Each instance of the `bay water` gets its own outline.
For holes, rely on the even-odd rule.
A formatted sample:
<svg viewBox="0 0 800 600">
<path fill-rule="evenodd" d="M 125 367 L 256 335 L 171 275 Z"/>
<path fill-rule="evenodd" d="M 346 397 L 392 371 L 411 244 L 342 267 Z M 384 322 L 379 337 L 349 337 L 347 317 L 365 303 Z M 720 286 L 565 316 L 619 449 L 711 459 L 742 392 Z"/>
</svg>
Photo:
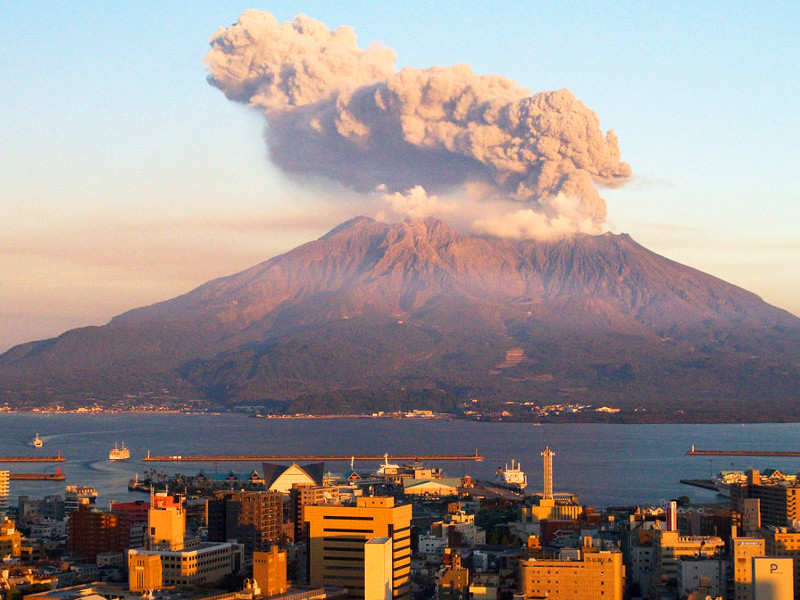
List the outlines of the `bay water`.
<svg viewBox="0 0 800 600">
<path fill-rule="evenodd" d="M 800 450 L 800 424 L 740 424 L 636 425 L 494 423 L 451 420 L 368 418 L 294 419 L 258 419 L 239 414 L 88 413 L 84 414 L 2 413 L 0 417 L 0 456 L 62 454 L 67 460 L 62 463 L 0 463 L 0 468 L 16 472 L 54 472 L 60 466 L 67 479 L 63 482 L 11 481 L 10 500 L 13 505 L 21 494 L 36 497 L 64 493 L 64 485 L 89 485 L 98 489 L 98 507 L 107 508 L 110 501 L 143 498 L 143 494 L 126 490 L 129 480 L 151 468 L 170 474 L 216 473 L 261 471 L 261 463 L 144 463 L 141 459 L 149 452 L 154 455 L 372 454 L 445 454 L 482 454 L 486 461 L 426 463 L 444 469 L 447 476 L 493 480 L 496 469 L 513 460 L 520 463 L 528 478 L 528 493 L 542 490 L 542 450 L 548 446 L 553 450 L 554 491 L 576 493 L 582 503 L 596 508 L 636 504 L 657 504 L 686 494 L 694 503 L 722 501 L 714 492 L 680 484 L 680 479 L 707 479 L 724 469 L 775 468 L 791 473 L 800 471 L 800 458 L 756 457 L 691 457 L 684 454 L 693 444 L 699 449 Z M 109 449 L 122 442 L 130 449 L 130 461 L 108 461 Z M 326 472 L 343 473 L 350 468 L 349 462 L 326 463 Z M 356 471 L 375 472 L 380 462 L 355 462 Z M 39 450 L 28 445 L 37 433 L 45 443 Z"/>
</svg>

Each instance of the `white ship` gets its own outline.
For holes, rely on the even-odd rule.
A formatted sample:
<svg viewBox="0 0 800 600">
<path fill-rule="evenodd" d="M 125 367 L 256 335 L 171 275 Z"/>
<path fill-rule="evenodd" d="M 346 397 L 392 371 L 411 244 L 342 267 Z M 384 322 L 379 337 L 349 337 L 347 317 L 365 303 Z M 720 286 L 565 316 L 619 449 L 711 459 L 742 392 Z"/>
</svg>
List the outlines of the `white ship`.
<svg viewBox="0 0 800 600">
<path fill-rule="evenodd" d="M 109 460 L 115 461 L 120 460 L 126 460 L 130 458 L 130 454 L 129 450 L 125 447 L 123 442 L 121 447 L 118 447 L 117 443 L 115 443 L 115 447 L 109 451 Z"/>
<path fill-rule="evenodd" d="M 523 490 L 527 484 L 526 474 L 521 469 L 521 465 L 512 459 L 510 469 L 507 463 L 502 467 L 497 470 L 495 483 L 500 486 L 519 491 Z"/>
<path fill-rule="evenodd" d="M 36 448 L 40 448 L 43 446 L 43 442 L 39 437 L 38 433 L 36 433 L 36 435 L 34 439 L 30 442 L 29 441 L 29 445 L 34 447 Z"/>
<path fill-rule="evenodd" d="M 394 475 L 398 474 L 400 470 L 400 466 L 396 464 L 392 464 L 388 463 L 388 452 L 384 456 L 384 462 L 379 467 L 376 473 L 379 476 Z"/>
</svg>

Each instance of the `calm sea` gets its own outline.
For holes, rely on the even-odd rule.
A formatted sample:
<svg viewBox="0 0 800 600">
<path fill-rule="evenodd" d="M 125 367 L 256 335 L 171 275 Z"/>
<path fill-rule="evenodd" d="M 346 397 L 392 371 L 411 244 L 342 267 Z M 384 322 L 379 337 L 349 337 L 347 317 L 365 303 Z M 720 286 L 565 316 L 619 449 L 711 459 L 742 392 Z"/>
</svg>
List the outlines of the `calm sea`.
<svg viewBox="0 0 800 600">
<path fill-rule="evenodd" d="M 64 492 L 64 484 L 93 485 L 99 492 L 98 505 L 106 508 L 109 501 L 143 497 L 127 491 L 127 481 L 153 466 L 170 474 L 262 470 L 259 463 L 144 463 L 140 460 L 149 451 L 159 455 L 328 453 L 333 454 L 472 454 L 476 450 L 486 458 L 485 462 L 446 462 L 439 464 L 449 476 L 471 475 L 475 478 L 492 479 L 497 468 L 512 459 L 520 462 L 528 477 L 528 491 L 541 491 L 542 471 L 541 451 L 548 445 L 554 450 L 554 491 L 577 493 L 583 503 L 596 507 L 640 503 L 655 504 L 667 499 L 687 494 L 695 503 L 719 500 L 714 493 L 680 484 L 680 478 L 707 478 L 723 469 L 776 468 L 795 473 L 800 469 L 800 459 L 772 458 L 687 457 L 684 453 L 694 444 L 699 448 L 776 450 L 800 450 L 800 424 L 694 425 L 632 425 L 570 424 L 549 425 L 401 419 L 256 419 L 233 414 L 219 415 L 147 414 L 53 415 L 27 414 L 0 414 L 0 456 L 41 454 L 54 456 L 59 450 L 68 460 L 60 465 L 67 482 L 11 482 L 11 501 L 24 494 L 37 497 Z M 54 472 L 58 464 L 24 463 L 0 464 L 0 468 L 16 472 Z M 116 442 L 124 442 L 131 452 L 130 461 L 109 462 L 108 453 Z M 350 468 L 348 463 L 329 463 L 325 469 L 340 473 Z M 45 445 L 38 450 L 26 445 L 38 433 Z M 374 471 L 379 463 L 355 463 L 356 470 Z"/>
</svg>

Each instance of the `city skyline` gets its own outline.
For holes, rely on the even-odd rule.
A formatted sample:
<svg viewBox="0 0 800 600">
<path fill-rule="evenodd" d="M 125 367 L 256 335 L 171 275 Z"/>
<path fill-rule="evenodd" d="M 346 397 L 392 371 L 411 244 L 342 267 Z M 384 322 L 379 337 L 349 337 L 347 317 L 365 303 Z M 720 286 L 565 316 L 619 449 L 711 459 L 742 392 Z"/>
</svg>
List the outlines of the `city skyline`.
<svg viewBox="0 0 800 600">
<path fill-rule="evenodd" d="M 4 13 L 5 60 L 0 62 L 6 85 L 0 147 L 5 235 L 0 246 L 0 352 L 17 343 L 54 336 L 73 327 L 103 324 L 117 313 L 177 296 L 209 280 L 239 271 L 319 236 L 346 219 L 376 208 L 371 199 L 339 187 L 336 191 L 290 180 L 267 160 L 261 116 L 231 103 L 207 82 L 203 60 L 213 33 L 234 23 L 248 6 L 243 3 L 121 7 L 86 2 L 72 7 L 35 3 L 9 7 Z M 598 115 L 602 131 L 615 130 L 623 160 L 631 165 L 634 177 L 623 188 L 599 190 L 609 208 L 604 230 L 628 234 L 653 251 L 736 284 L 793 313 L 800 314 L 800 281 L 794 270 L 800 256 L 797 159 L 795 98 L 800 82 L 794 27 L 800 8 L 788 2 L 758 8 L 742 3 L 648 7 L 605 3 L 500 5 L 489 15 L 478 4 L 463 3 L 411 9 L 404 6 L 285 2 L 263 7 L 283 23 L 302 13 L 331 27 L 352 26 L 362 50 L 377 42 L 397 52 L 397 68 L 468 63 L 475 74 L 500 74 L 533 93 L 566 88 Z"/>
</svg>

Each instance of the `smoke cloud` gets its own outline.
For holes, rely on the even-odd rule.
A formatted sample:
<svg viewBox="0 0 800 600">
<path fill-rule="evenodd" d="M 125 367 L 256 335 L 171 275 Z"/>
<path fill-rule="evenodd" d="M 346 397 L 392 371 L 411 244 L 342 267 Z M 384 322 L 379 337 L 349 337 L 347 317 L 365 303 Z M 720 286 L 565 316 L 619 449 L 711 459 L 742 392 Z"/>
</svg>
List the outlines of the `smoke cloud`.
<svg viewBox="0 0 800 600">
<path fill-rule="evenodd" d="M 414 216 L 457 212 L 461 203 L 465 214 L 476 214 L 470 228 L 499 236 L 536 237 L 582 231 L 598 232 L 606 216 L 606 205 L 595 187 L 621 185 L 632 175 L 628 164 L 621 162 L 617 139 L 612 130 L 603 135 L 597 116 L 567 89 L 531 94 L 503 76 L 474 74 L 467 64 L 444 67 L 395 69 L 395 52 L 377 44 L 363 51 L 357 46 L 355 33 L 348 26 L 332 30 L 305 15 L 280 25 L 271 14 L 248 9 L 232 27 L 219 29 L 211 38 L 206 61 L 210 82 L 230 98 L 261 111 L 267 120 L 266 137 L 271 160 L 286 172 L 307 178 L 332 179 L 361 192 L 377 193 L 383 200 L 383 215 Z M 497 202 L 509 207 L 497 213 Z"/>
</svg>

